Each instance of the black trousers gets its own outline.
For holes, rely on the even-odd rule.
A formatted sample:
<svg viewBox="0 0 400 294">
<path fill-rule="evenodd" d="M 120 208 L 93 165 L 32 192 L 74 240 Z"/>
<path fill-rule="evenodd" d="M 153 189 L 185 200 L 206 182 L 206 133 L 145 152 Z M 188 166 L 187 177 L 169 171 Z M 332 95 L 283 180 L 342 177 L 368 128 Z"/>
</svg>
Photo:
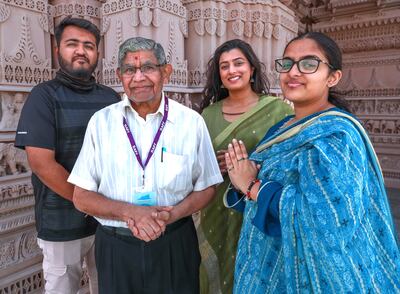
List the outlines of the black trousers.
<svg viewBox="0 0 400 294">
<path fill-rule="evenodd" d="M 110 227 L 98 226 L 95 237 L 95 254 L 98 273 L 99 289 L 100 294 L 181 294 L 199 294 L 199 268 L 201 260 L 196 232 L 192 218 L 188 217 L 168 226 L 164 235 L 153 241 L 145 242 L 127 234 L 123 229 L 114 229 Z"/>
</svg>

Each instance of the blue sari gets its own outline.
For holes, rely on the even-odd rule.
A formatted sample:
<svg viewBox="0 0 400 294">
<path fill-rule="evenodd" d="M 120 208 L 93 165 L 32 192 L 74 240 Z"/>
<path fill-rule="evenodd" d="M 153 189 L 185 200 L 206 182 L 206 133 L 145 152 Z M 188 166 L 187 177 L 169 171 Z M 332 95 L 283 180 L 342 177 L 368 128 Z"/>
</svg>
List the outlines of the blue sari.
<svg viewBox="0 0 400 294">
<path fill-rule="evenodd" d="M 279 128 L 288 118 L 284 119 L 269 131 L 250 158 L 262 165 L 258 177 L 262 180 L 257 202 L 245 200 L 244 217 L 239 243 L 235 268 L 234 293 L 400 293 L 400 257 L 395 230 L 379 164 L 368 137 L 359 122 L 350 115 L 337 109 L 332 109 L 305 118 L 288 128 Z"/>
</svg>

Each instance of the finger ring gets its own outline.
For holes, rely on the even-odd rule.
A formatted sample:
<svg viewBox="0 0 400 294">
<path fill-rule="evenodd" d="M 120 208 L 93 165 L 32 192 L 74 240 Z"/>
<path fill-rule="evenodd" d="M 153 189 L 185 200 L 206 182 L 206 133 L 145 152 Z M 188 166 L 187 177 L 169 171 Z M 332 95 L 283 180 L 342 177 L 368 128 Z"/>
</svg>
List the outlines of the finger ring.
<svg viewBox="0 0 400 294">
<path fill-rule="evenodd" d="M 243 160 L 247 160 L 249 158 L 246 157 L 242 157 L 244 158 L 241 158 L 237 160 L 238 162 Z"/>
<path fill-rule="evenodd" d="M 158 218 L 158 212 L 156 212 L 155 215 L 156 218 Z"/>
<path fill-rule="evenodd" d="M 229 172 L 235 168 L 233 167 L 230 168 L 229 167 L 227 171 Z"/>
</svg>

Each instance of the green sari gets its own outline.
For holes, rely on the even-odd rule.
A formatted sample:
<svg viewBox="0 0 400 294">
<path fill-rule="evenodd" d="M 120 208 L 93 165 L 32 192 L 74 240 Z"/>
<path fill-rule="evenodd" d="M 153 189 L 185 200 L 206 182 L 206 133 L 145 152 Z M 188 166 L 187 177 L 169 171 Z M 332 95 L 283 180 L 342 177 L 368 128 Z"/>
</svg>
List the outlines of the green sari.
<svg viewBox="0 0 400 294">
<path fill-rule="evenodd" d="M 226 175 L 223 182 L 217 188 L 216 196 L 214 201 L 201 211 L 200 220 L 200 225 L 198 228 L 198 232 L 202 262 L 200 270 L 200 287 L 201 293 L 207 294 L 222 293 L 232 293 L 233 281 L 233 273 L 235 264 L 236 250 L 242 222 L 242 214 L 238 213 L 233 210 L 224 208 L 223 197 L 230 182 L 228 176 Z M 264 136 L 268 129 L 286 116 L 292 114 L 292 110 L 290 106 L 278 98 L 269 96 L 261 96 L 257 105 L 245 113 L 237 120 L 231 123 L 224 119 L 222 113 L 222 101 L 212 104 L 203 111 L 202 115 L 207 125 L 215 151 L 223 149 L 227 149 L 227 145 L 235 138 L 243 141 L 248 151 L 253 150 L 256 145 Z"/>
</svg>

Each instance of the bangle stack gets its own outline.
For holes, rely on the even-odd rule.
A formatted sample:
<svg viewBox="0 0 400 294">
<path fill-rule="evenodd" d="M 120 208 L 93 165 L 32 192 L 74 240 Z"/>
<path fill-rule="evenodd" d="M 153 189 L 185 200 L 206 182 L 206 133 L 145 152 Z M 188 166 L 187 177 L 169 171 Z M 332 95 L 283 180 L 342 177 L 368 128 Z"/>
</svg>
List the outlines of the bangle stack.
<svg viewBox="0 0 400 294">
<path fill-rule="evenodd" d="M 248 199 L 251 200 L 251 190 L 255 184 L 260 182 L 260 180 L 256 178 L 252 180 L 249 185 L 245 194 Z"/>
</svg>

